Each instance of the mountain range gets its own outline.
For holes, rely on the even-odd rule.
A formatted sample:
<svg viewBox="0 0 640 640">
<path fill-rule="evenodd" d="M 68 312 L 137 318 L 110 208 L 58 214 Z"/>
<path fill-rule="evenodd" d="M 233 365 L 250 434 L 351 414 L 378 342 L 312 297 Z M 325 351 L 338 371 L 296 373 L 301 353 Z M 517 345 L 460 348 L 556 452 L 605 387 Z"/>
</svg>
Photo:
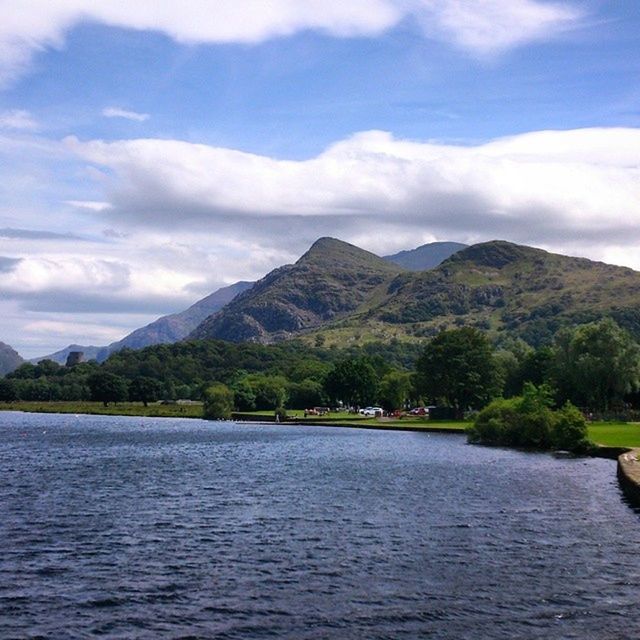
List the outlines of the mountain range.
<svg viewBox="0 0 640 640">
<path fill-rule="evenodd" d="M 46 357 L 64 364 L 70 351 L 84 351 L 86 359 L 105 360 L 110 354 L 126 347 L 134 349 L 186 339 L 216 338 L 235 342 L 250 341 L 270 343 L 294 337 L 313 344 L 344 346 L 374 340 L 417 340 L 454 326 L 475 326 L 490 332 L 495 338 L 518 337 L 535 346 L 550 342 L 559 328 L 610 316 L 640 339 L 640 273 L 630 269 L 552 253 L 503 241 L 492 241 L 470 246 L 453 243 L 435 243 L 383 257 L 337 239 L 321 238 L 295 263 L 277 268 L 255 283 L 240 282 L 214 292 L 182 312 L 165 316 L 105 347 L 73 345 Z M 4 370 L 17 366 L 16 352 L 3 344 Z"/>
<path fill-rule="evenodd" d="M 630 269 L 552 253 L 503 241 L 493 241 L 467 247 L 453 254 L 434 269 L 416 272 L 404 269 L 357 247 L 335 239 L 322 238 L 297 263 L 273 271 L 217 313 L 207 319 L 191 334 L 190 338 L 217 338 L 236 341 L 250 340 L 268 343 L 292 337 L 327 345 L 343 346 L 371 340 L 415 340 L 455 326 L 475 326 L 491 332 L 494 338 L 518 337 L 535 346 L 550 342 L 558 329 L 610 316 L 640 338 L 640 273 Z"/>
<path fill-rule="evenodd" d="M 35 364 L 44 359 L 51 359 L 61 364 L 65 363 L 70 352 L 75 351 L 83 352 L 86 360 L 95 359 L 99 362 L 103 362 L 113 353 L 125 348 L 137 349 L 156 344 L 174 343 L 183 339 L 197 329 L 200 323 L 212 316 L 240 294 L 252 287 L 254 283 L 241 281 L 220 289 L 200 300 L 182 312 L 164 316 L 145 326 L 135 330 L 120 340 L 105 346 L 91 346 L 72 344 L 56 352 L 29 360 Z M 466 245 L 453 242 L 433 242 L 414 249 L 387 256 L 382 259 L 374 256 L 378 260 L 383 260 L 385 264 L 394 263 L 406 269 L 418 271 L 432 268 Z M 331 264 L 326 264 L 320 268 L 323 273 L 330 273 Z M 331 308 L 323 316 L 326 321 L 331 315 Z M 237 342 L 238 337 L 234 335 L 228 338 Z M 249 332 L 246 339 L 256 339 Z M 320 252 L 322 244 L 322 239 L 318 248 Z M 268 295 L 274 295 L 273 291 Z"/>
</svg>

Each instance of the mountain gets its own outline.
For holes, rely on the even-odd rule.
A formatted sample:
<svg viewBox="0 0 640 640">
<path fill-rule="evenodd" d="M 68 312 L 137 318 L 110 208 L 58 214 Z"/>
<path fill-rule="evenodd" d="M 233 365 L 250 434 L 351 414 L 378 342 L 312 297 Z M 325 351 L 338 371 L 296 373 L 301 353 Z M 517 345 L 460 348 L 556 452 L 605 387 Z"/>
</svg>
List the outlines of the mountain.
<svg viewBox="0 0 640 640">
<path fill-rule="evenodd" d="M 437 266 L 452 255 L 468 246 L 464 244 L 455 242 L 435 242 L 423 245 L 415 249 L 401 252 L 387 256 L 383 256 L 385 260 L 392 262 L 410 271 L 421 271 L 431 269 Z"/>
<path fill-rule="evenodd" d="M 627 268 L 552 253 L 503 241 L 493 241 L 469 247 L 453 255 L 435 269 L 427 272 L 402 274 L 391 283 L 384 299 L 378 307 L 349 320 L 361 333 L 364 326 L 376 326 L 380 323 L 405 335 L 421 336 L 432 335 L 443 328 L 455 326 L 476 326 L 495 333 L 520 337 L 532 345 L 548 343 L 558 329 L 610 316 L 640 338 L 640 273 Z"/>
<path fill-rule="evenodd" d="M 55 353 L 32 360 L 32 362 L 38 362 L 44 359 L 51 359 L 61 364 L 65 363 L 70 351 L 83 351 L 85 360 L 95 359 L 99 362 L 106 360 L 110 354 L 125 348 L 137 349 L 156 344 L 174 343 L 184 338 L 206 318 L 219 310 L 239 294 L 251 287 L 253 283 L 241 281 L 218 290 L 197 302 L 184 311 L 162 317 L 144 327 L 135 330 L 119 341 L 103 347 L 71 345 Z"/>
<path fill-rule="evenodd" d="M 364 250 L 342 241 L 331 238 L 321 238 L 294 264 L 281 267 L 271 272 L 234 300 L 218 313 L 209 317 L 191 334 L 189 338 L 217 338 L 236 342 L 247 341 L 271 342 L 289 337 L 297 333 L 325 325 L 353 313 L 361 306 L 374 300 L 378 290 L 384 291 L 388 283 L 404 269 Z"/>
<path fill-rule="evenodd" d="M 0 377 L 10 373 L 21 365 L 24 361 L 22 357 L 10 346 L 0 341 Z"/>
<path fill-rule="evenodd" d="M 218 290 L 197 302 L 182 312 L 162 317 L 148 325 L 134 331 L 121 340 L 113 343 L 108 348 L 110 353 L 126 348 L 138 349 L 155 344 L 174 343 L 184 338 L 200 324 L 203 320 L 223 307 L 239 294 L 251 287 L 254 283 L 241 281 Z"/>
<path fill-rule="evenodd" d="M 552 253 L 503 241 L 493 241 L 467 247 L 452 255 L 434 269 L 419 272 L 409 271 L 346 243 L 323 237 L 297 263 L 276 269 L 216 314 L 206 319 L 189 337 L 196 338 L 218 338 L 228 340 L 269 342 L 295 336 L 312 343 L 321 337 L 324 344 L 341 346 L 375 340 L 387 341 L 394 339 L 414 341 L 451 327 L 474 326 L 490 332 L 494 338 L 518 337 L 535 346 L 550 342 L 558 329 L 610 316 L 640 339 L 640 273 L 630 269 Z"/>
</svg>

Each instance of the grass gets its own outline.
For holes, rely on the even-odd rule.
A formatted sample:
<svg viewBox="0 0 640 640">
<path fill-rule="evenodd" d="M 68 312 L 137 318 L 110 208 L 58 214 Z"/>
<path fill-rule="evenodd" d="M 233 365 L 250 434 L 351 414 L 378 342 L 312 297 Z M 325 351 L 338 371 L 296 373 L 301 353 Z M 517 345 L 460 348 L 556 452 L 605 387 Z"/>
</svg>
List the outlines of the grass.
<svg viewBox="0 0 640 640">
<path fill-rule="evenodd" d="M 40 413 L 58 413 L 104 415 L 118 415 L 160 417 L 202 418 L 202 405 L 157 404 L 150 404 L 146 407 L 140 402 L 126 402 L 115 404 L 109 404 L 106 408 L 101 402 L 77 401 L 70 402 L 26 401 L 9 403 L 0 403 L 0 410 L 17 411 Z"/>
<path fill-rule="evenodd" d="M 598 444 L 606 446 L 617 447 L 640 447 L 640 423 L 608 422 L 595 422 L 588 425 L 588 435 L 589 439 Z"/>
</svg>

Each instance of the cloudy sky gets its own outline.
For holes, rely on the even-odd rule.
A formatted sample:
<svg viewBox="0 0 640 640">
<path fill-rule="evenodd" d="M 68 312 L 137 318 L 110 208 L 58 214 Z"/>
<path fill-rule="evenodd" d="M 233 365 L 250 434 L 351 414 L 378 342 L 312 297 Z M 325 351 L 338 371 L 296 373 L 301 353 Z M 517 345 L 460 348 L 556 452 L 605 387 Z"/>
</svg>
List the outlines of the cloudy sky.
<svg viewBox="0 0 640 640">
<path fill-rule="evenodd" d="M 383 255 L 436 240 L 474 242 L 499 238 L 640 268 L 640 2 L 633 0 L 138 0 L 2 0 L 0 26 L 0 337 L 26 357 L 43 355 L 72 343 L 104 345 L 166 313 L 180 310 L 224 284 L 262 276 L 267 270 L 296 259 L 318 236 L 333 235 Z"/>
</svg>

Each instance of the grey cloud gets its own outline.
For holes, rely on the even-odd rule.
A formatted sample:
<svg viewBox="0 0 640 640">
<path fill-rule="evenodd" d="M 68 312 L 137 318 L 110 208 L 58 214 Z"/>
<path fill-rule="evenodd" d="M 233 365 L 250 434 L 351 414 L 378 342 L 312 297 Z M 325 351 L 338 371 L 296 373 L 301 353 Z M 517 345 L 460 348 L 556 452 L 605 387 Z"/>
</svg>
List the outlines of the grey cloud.
<svg viewBox="0 0 640 640">
<path fill-rule="evenodd" d="M 9 258 L 11 257 L 0 256 L 0 273 L 9 273 L 21 262 L 21 258 Z"/>
<path fill-rule="evenodd" d="M 18 301 L 24 310 L 36 312 L 76 313 L 125 314 L 155 314 L 159 316 L 182 310 L 196 301 L 191 299 L 178 300 L 174 297 L 157 297 L 131 299 L 119 296 L 77 292 L 66 290 L 49 290 L 40 292 L 3 293 L 3 297 Z"/>
<path fill-rule="evenodd" d="M 59 233 L 43 230 L 33 230 L 14 228 L 0 228 L 0 237 L 4 238 L 13 239 L 44 240 L 56 240 L 81 241 L 85 239 L 71 233 Z"/>
</svg>

